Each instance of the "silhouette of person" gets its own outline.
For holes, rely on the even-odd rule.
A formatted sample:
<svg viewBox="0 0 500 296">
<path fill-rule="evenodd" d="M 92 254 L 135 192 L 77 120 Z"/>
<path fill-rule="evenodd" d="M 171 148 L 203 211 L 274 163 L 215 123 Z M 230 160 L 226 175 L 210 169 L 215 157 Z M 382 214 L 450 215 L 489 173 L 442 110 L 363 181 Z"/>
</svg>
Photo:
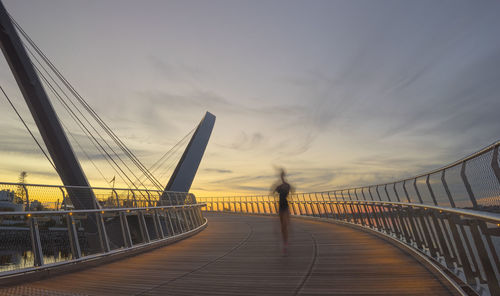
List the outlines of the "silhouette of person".
<svg viewBox="0 0 500 296">
<path fill-rule="evenodd" d="M 282 238 L 283 244 L 283 251 L 286 256 L 288 249 L 288 236 L 289 214 L 289 206 L 287 198 L 289 194 L 292 189 L 291 185 L 285 180 L 286 173 L 285 173 L 284 169 L 281 169 L 280 177 L 281 179 L 281 184 L 276 187 L 273 192 L 277 192 L 279 195 L 279 212 L 281 227 Z"/>
</svg>

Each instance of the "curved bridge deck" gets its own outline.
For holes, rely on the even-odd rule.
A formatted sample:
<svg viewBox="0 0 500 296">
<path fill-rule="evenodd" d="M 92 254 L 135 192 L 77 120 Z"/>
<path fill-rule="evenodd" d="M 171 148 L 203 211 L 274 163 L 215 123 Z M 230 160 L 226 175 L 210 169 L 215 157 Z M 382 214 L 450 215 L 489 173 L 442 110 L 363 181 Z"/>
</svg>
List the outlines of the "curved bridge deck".
<svg viewBox="0 0 500 296">
<path fill-rule="evenodd" d="M 0 290 L 0 295 L 273 295 L 365 295 L 369 294 L 388 295 L 453 295 L 454 291 L 445 280 L 440 278 L 413 257 L 386 241 L 368 233 L 345 226 L 297 218 L 291 220 L 289 256 L 283 256 L 280 244 L 279 221 L 277 217 L 259 216 L 243 216 L 231 214 L 207 214 L 209 227 L 193 237 L 165 247 L 122 260 L 75 272 Z"/>
</svg>

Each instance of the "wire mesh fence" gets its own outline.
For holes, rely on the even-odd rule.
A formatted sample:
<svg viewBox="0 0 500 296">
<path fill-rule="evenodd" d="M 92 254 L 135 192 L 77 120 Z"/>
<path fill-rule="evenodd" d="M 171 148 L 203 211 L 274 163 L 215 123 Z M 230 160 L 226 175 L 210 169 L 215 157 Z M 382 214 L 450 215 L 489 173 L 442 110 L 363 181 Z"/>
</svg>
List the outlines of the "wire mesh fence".
<svg viewBox="0 0 500 296">
<path fill-rule="evenodd" d="M 19 272 L 23 272 L 32 268 L 38 269 L 98 256 L 103 256 L 112 252 L 126 252 L 141 246 L 179 238 L 190 232 L 201 229 L 205 222 L 201 209 L 205 204 L 191 203 L 190 204 L 163 206 L 124 208 L 114 208 L 87 210 L 47 210 L 24 212 L 9 211 L 0 212 L 0 277 Z"/>
<path fill-rule="evenodd" d="M 196 199 L 194 195 L 190 193 L 161 191 L 157 190 L 130 189 L 110 188 L 91 188 L 70 186 L 37 185 L 17 183 L 0 183 L 0 212 L 7 211 L 26 211 L 69 210 L 81 207 L 74 205 L 75 200 L 88 198 L 95 200 L 99 208 L 123 208 L 142 207 L 166 205 L 172 205 L 191 204 L 196 203 Z"/>
</svg>

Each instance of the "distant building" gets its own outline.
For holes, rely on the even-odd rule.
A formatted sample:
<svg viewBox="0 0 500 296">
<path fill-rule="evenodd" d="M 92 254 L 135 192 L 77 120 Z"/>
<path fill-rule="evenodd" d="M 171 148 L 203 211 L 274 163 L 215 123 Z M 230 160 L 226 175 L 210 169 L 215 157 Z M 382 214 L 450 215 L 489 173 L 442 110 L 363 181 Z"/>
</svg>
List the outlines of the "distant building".
<svg viewBox="0 0 500 296">
<path fill-rule="evenodd" d="M 21 203 L 14 203 L 17 199 L 14 191 L 8 190 L 0 190 L 0 211 L 7 211 L 12 212 L 12 211 L 16 212 L 23 211 L 24 207 L 25 206 Z"/>
</svg>

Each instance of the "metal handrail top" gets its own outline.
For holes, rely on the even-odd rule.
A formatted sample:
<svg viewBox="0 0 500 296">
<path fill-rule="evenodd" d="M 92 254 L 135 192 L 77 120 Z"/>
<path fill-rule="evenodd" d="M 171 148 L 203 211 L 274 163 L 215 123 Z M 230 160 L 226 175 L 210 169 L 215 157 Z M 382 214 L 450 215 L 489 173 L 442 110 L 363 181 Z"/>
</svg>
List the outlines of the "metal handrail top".
<svg viewBox="0 0 500 296">
<path fill-rule="evenodd" d="M 60 188 L 86 189 L 110 190 L 127 191 L 142 191 L 159 192 L 174 193 L 178 193 L 189 194 L 189 192 L 171 191 L 167 191 L 154 189 L 136 188 L 138 189 L 128 188 L 119 188 L 99 187 L 77 186 L 54 185 L 44 184 L 32 184 L 26 183 L 4 182 L 0 182 L 0 185 L 22 186 L 37 187 Z"/>
<path fill-rule="evenodd" d="M 474 218 L 478 218 L 484 220 L 499 224 L 500 222 L 500 214 L 480 211 L 474 210 L 453 208 L 443 207 L 431 205 L 400 202 L 378 201 L 331 201 L 291 201 L 291 203 L 319 203 L 317 204 L 326 203 L 353 204 L 382 204 L 395 205 L 417 207 L 427 209 L 439 210 L 439 211 L 451 213 Z"/>
<path fill-rule="evenodd" d="M 194 204 L 176 205 L 161 206 L 147 207 L 125 208 L 111 208 L 95 209 L 73 210 L 51 211 L 34 211 L 4 212 L 0 212 L 0 216 L 10 216 L 29 215 L 33 216 L 48 215 L 70 214 L 87 213 L 109 212 L 132 211 L 138 211 L 159 209 L 174 208 L 180 208 L 200 206 L 206 206 L 206 203 L 198 203 Z"/>
<path fill-rule="evenodd" d="M 369 188 L 380 186 L 384 186 L 417 179 L 425 176 L 434 174 L 441 171 L 448 169 L 486 153 L 498 146 L 500 146 L 500 140 L 499 140 L 469 155 L 451 163 L 441 167 L 429 171 L 405 178 L 389 182 L 383 183 L 360 186 L 354 187 L 350 187 L 338 189 L 334 189 L 322 191 L 310 192 L 296 192 L 295 195 L 306 194 L 318 194 L 338 192 L 353 190 Z M 268 196 L 265 194 L 261 194 L 257 195 L 244 195 L 226 196 L 226 198 L 240 198 L 253 197 Z M 206 197 L 200 196 L 199 198 L 205 199 L 214 198 L 221 198 L 219 197 Z"/>
</svg>

